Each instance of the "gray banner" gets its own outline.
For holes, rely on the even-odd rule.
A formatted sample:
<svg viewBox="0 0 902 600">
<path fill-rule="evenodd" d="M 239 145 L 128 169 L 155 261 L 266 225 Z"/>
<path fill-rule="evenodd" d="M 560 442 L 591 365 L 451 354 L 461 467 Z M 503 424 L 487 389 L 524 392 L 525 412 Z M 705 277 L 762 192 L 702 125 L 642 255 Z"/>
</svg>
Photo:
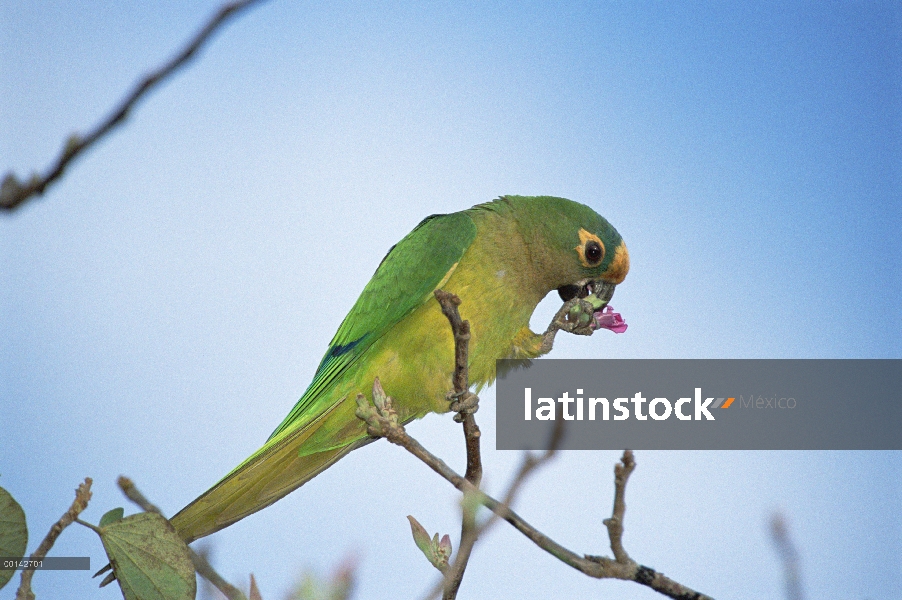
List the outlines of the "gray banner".
<svg viewBox="0 0 902 600">
<path fill-rule="evenodd" d="M 756 360 L 650 360 L 628 359 L 583 360 L 545 360 L 531 361 L 498 361 L 497 402 L 497 449 L 545 449 L 558 419 L 566 421 L 563 449 L 782 450 L 902 450 L 902 360 L 810 360 L 792 359 Z"/>
</svg>

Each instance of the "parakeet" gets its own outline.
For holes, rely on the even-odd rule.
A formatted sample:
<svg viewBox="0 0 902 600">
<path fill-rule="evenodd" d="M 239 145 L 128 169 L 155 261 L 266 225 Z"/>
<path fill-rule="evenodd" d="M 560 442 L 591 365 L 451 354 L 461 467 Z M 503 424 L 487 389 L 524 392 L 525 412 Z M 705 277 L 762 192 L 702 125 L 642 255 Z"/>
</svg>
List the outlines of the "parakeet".
<svg viewBox="0 0 902 600">
<path fill-rule="evenodd" d="M 469 382 L 476 391 L 494 382 L 496 358 L 533 358 L 547 351 L 542 344 L 543 336 L 530 331 L 529 320 L 536 306 L 550 291 L 557 290 L 563 300 L 591 296 L 599 327 L 619 330 L 610 324 L 611 314 L 601 312 L 629 270 L 629 254 L 617 230 L 591 208 L 563 198 L 506 196 L 460 212 L 429 216 L 388 252 L 337 331 L 306 392 L 260 449 L 170 520 L 186 543 L 213 533 L 279 500 L 355 449 L 371 441 L 364 422 L 355 416 L 357 393 L 369 396 L 376 376 L 394 401 L 401 423 L 450 410 L 446 394 L 452 389 L 453 334 L 432 292 L 440 288 L 460 296 L 460 316 L 470 321 Z"/>
</svg>

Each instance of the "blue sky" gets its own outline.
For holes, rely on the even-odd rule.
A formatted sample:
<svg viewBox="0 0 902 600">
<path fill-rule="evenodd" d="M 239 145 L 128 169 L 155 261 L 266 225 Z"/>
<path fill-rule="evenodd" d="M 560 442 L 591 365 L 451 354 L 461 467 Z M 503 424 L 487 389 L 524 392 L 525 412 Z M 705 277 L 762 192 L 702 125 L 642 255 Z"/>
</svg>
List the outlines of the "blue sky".
<svg viewBox="0 0 902 600">
<path fill-rule="evenodd" d="M 96 480 L 88 520 L 123 502 L 114 478 L 124 472 L 171 515 L 261 445 L 302 393 L 338 324 L 388 249 L 427 214 L 460 210 L 503 194 L 558 195 L 587 203 L 615 224 L 630 248 L 633 269 L 612 303 L 631 325 L 627 334 L 560 339 L 552 357 L 685 358 L 902 358 L 899 233 L 902 221 L 902 10 L 891 2 L 734 4 L 686 3 L 437 4 L 345 3 L 332 7 L 271 1 L 227 27 L 190 66 L 143 103 L 125 126 L 77 163 L 45 197 L 0 220 L 0 484 L 17 496 L 28 514 L 33 544 L 70 503 L 74 487 L 86 475 Z M 771 510 L 783 510 L 795 535 L 809 597 L 889 598 L 899 593 L 902 549 L 902 456 L 888 452 L 641 452 L 629 491 L 626 544 L 633 557 L 715 597 L 772 598 L 780 595 L 781 575 L 765 529 Z M 235 582 L 255 572 L 265 598 L 279 598 L 304 568 L 326 572 L 351 553 L 360 559 L 360 598 L 420 597 L 434 573 L 412 544 L 405 515 L 413 514 L 431 531 L 458 532 L 456 493 L 399 449 L 380 442 L 354 453 L 294 494 L 213 538 L 217 566 Z M 214 9 L 216 3 L 26 3 L 0 5 L 0 167 L 21 174 L 47 166 L 67 134 L 96 124 L 141 74 L 164 61 Z M 611 509 L 613 452 L 571 452 L 534 478 L 519 501 L 519 511 L 569 548 L 596 555 L 608 551 L 601 520 Z M 471 562 L 461 597 L 659 597 L 634 584 L 590 580 L 558 564 L 514 532 L 502 526 L 486 536 Z M 459 431 L 449 418 L 432 416 L 411 426 L 410 431 L 459 470 L 464 465 Z M 487 391 L 478 417 L 486 436 L 486 484 L 497 494 L 519 457 L 494 450 L 494 393 Z M 34 579 L 38 596 L 116 598 L 118 590 L 97 591 L 83 573 L 42 572 Z M 54 552 L 104 559 L 94 533 L 73 527 Z M 541 304 L 533 323 L 542 328 L 556 305 Z"/>
</svg>

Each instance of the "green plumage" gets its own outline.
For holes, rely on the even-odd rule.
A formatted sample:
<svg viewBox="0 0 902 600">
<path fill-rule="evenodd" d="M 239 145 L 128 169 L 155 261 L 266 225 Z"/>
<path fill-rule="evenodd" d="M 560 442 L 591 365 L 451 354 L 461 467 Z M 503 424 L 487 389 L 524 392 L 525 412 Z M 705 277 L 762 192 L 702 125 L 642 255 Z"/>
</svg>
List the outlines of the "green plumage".
<svg viewBox="0 0 902 600">
<path fill-rule="evenodd" d="M 306 393 L 270 437 L 270 440 L 291 429 L 302 425 L 313 416 L 310 409 L 345 371 L 393 326 L 430 298 L 434 289 L 453 265 L 458 262 L 477 233 L 471 219 L 464 212 L 447 215 L 434 215 L 425 219 L 408 235 L 388 252 L 372 278 L 340 326 Z"/>
<path fill-rule="evenodd" d="M 447 412 L 453 362 L 453 342 L 449 327 L 432 294 L 438 287 L 457 294 L 462 299 L 461 316 L 471 321 L 470 382 L 477 390 L 494 381 L 497 358 L 538 356 L 543 338 L 528 329 L 529 318 L 539 301 L 553 289 L 584 288 L 588 282 L 621 283 L 629 268 L 629 257 L 619 234 L 608 222 L 586 206 L 562 198 L 510 196 L 457 213 L 430 216 L 388 252 L 335 335 L 309 387 L 264 446 L 171 520 L 186 542 L 214 532 L 270 504 L 306 482 L 348 452 L 372 440 L 355 414 L 357 392 L 369 396 L 374 378 L 379 377 L 404 422 L 435 412 Z"/>
</svg>

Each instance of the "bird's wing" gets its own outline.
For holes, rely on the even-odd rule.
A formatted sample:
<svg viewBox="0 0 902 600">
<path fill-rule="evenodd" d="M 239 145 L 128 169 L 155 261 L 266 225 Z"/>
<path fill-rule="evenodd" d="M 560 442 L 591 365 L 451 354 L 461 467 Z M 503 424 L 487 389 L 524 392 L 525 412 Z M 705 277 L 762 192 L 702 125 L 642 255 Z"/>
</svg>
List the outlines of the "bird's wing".
<svg viewBox="0 0 902 600">
<path fill-rule="evenodd" d="M 308 423 L 340 400 L 326 393 L 347 368 L 362 356 L 372 344 L 418 307 L 432 298 L 433 291 L 447 278 L 476 236 L 476 227 L 468 214 L 462 213 L 429 216 L 386 254 L 373 276 L 340 326 L 319 366 L 309 387 L 288 415 L 270 437 L 268 443 Z"/>
<path fill-rule="evenodd" d="M 289 414 L 263 446 L 211 488 L 171 519 L 180 536 L 188 541 L 210 534 L 274 502 L 317 474 L 366 440 L 349 440 L 348 444 L 332 448 L 322 448 L 309 455 L 299 452 L 299 448 L 341 403 L 342 398 L 329 393 L 334 383 L 350 365 L 360 358 L 371 345 L 414 310 L 432 297 L 432 293 L 453 269 L 475 237 L 476 227 L 465 213 L 429 216 L 389 252 L 339 328 L 308 389 Z"/>
</svg>

